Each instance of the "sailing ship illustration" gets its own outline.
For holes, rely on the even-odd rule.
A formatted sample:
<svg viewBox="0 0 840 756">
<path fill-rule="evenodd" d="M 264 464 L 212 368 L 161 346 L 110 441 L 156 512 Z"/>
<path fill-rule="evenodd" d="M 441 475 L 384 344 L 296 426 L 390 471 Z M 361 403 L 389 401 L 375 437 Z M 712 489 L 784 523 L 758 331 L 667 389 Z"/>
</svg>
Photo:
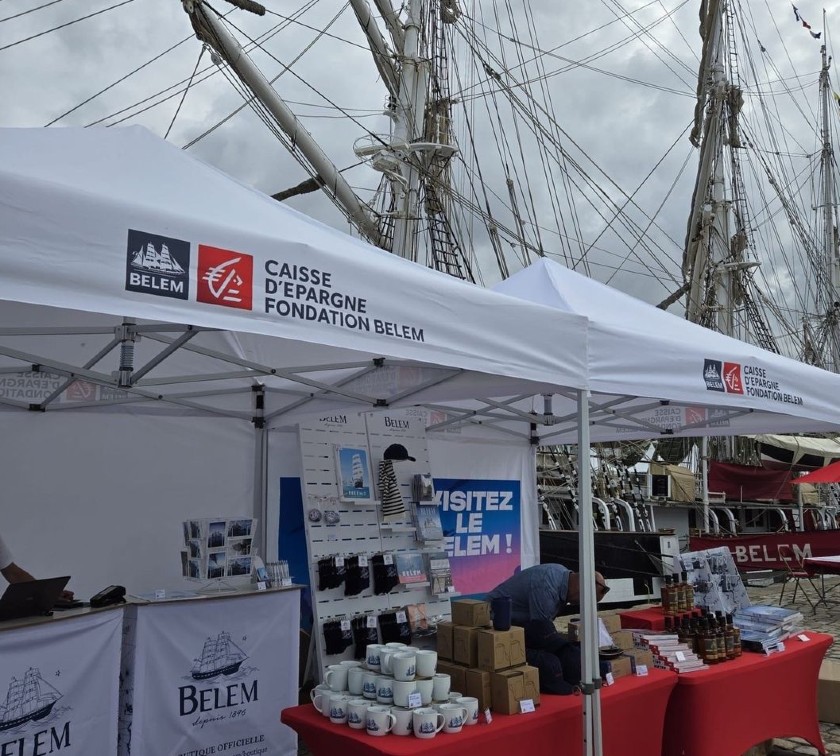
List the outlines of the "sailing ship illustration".
<svg viewBox="0 0 840 756">
<path fill-rule="evenodd" d="M 181 275 L 185 273 L 184 269 L 172 256 L 166 243 L 161 243 L 159 251 L 151 241 L 132 254 L 131 263 L 132 267 L 143 270 L 171 276 Z"/>
<path fill-rule="evenodd" d="M 195 659 L 191 672 L 192 677 L 197 680 L 209 679 L 221 675 L 229 676 L 236 673 L 247 657 L 244 651 L 237 646 L 231 639 L 229 633 L 222 631 L 214 638 L 209 636 L 205 641 L 200 658 Z"/>
<path fill-rule="evenodd" d="M 364 469 L 361 457 L 359 454 L 353 454 L 351 462 L 351 474 L 353 486 L 355 488 L 360 488 L 364 487 Z"/>
<path fill-rule="evenodd" d="M 61 698 L 61 694 L 53 687 L 44 681 L 38 669 L 30 667 L 22 679 L 13 677 L 9 685 L 4 705 L 0 705 L 0 731 L 8 730 L 19 726 L 27 722 L 41 720 L 50 714 L 56 702 Z"/>
</svg>

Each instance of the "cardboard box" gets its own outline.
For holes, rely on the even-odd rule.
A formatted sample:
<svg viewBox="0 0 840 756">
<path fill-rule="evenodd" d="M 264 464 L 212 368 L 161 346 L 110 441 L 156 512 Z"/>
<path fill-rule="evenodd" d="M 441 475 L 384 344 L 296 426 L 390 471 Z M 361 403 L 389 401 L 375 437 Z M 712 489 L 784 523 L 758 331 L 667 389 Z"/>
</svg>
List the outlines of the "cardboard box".
<svg viewBox="0 0 840 756">
<path fill-rule="evenodd" d="M 449 674 L 451 679 L 450 684 L 450 691 L 456 691 L 466 695 L 466 676 L 467 668 L 458 664 L 447 662 L 438 662 L 437 667 L 437 673 Z"/>
<path fill-rule="evenodd" d="M 615 681 L 623 677 L 631 676 L 633 672 L 633 667 L 630 656 L 622 656 L 603 662 L 602 663 L 607 665 L 607 672 L 611 672 Z"/>
<path fill-rule="evenodd" d="M 624 629 L 610 633 L 611 637 L 615 646 L 624 650 L 634 649 L 634 638 L 631 630 L 622 630 Z"/>
<path fill-rule="evenodd" d="M 439 659 L 450 660 L 454 659 L 454 649 L 453 634 L 454 624 L 450 622 L 437 622 L 437 651 Z"/>
<path fill-rule="evenodd" d="M 519 666 L 526 663 L 524 627 L 513 626 L 508 631 L 499 631 L 488 629 L 478 629 L 477 634 L 478 662 L 475 666 L 485 671 L 496 671 Z"/>
<path fill-rule="evenodd" d="M 492 711 L 504 714 L 515 714 L 520 712 L 519 701 L 527 699 L 531 699 L 536 707 L 540 702 L 539 683 L 539 676 L 537 668 L 525 665 L 519 667 L 491 674 L 491 683 Z"/>
<path fill-rule="evenodd" d="M 453 624 L 470 627 L 485 627 L 490 626 L 490 606 L 489 602 L 472 599 L 460 599 L 451 601 L 451 616 Z"/>
<path fill-rule="evenodd" d="M 817 692 L 818 714 L 819 722 L 840 723 L 840 662 L 830 659 L 825 659 L 820 668 Z"/>
<path fill-rule="evenodd" d="M 510 661 L 511 667 L 522 665 L 526 663 L 526 658 L 525 635 L 524 628 L 517 626 L 512 626 L 509 631 L 510 637 Z"/>
<path fill-rule="evenodd" d="M 513 666 L 510 660 L 510 652 L 511 638 L 510 631 L 498 631 L 487 629 L 477 630 L 477 662 L 474 666 L 487 671 L 495 671 L 509 668 Z"/>
<path fill-rule="evenodd" d="M 466 680 L 465 691 L 465 695 L 477 698 L 479 701 L 479 707 L 482 711 L 488 707 L 492 708 L 491 679 L 491 673 L 487 671 L 478 669 L 467 669 L 465 675 Z"/>
<path fill-rule="evenodd" d="M 648 649 L 637 649 L 636 648 L 624 650 L 624 655 L 630 658 L 632 667 L 633 674 L 636 674 L 636 668 L 640 665 L 646 666 L 649 670 L 654 668 L 654 657 L 652 652 Z"/>
<path fill-rule="evenodd" d="M 478 666 L 478 636 L 481 631 L 479 628 L 459 625 L 455 624 L 453 634 L 454 653 L 453 657 L 454 661 L 469 667 L 474 667 Z"/>
</svg>

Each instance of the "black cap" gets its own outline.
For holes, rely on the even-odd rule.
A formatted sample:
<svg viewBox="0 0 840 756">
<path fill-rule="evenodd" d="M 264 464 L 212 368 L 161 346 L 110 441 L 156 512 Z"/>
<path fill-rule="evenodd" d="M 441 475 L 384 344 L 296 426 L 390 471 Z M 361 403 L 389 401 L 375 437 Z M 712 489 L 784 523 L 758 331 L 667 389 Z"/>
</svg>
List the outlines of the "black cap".
<svg viewBox="0 0 840 756">
<path fill-rule="evenodd" d="M 402 461 L 406 460 L 415 461 L 417 460 L 408 454 L 406 447 L 400 444 L 392 444 L 384 451 L 384 460 Z"/>
</svg>

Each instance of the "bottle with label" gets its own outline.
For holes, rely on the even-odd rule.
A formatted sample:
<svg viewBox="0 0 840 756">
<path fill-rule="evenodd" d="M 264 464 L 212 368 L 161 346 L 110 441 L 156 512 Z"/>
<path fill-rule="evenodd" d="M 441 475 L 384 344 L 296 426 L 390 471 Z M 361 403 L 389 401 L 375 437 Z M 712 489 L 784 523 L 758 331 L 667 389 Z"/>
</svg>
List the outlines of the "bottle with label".
<svg viewBox="0 0 840 756">
<path fill-rule="evenodd" d="M 685 603 L 685 611 L 690 612 L 694 610 L 694 592 L 693 585 L 688 582 L 688 575 L 687 571 L 682 571 L 682 582 L 684 587 Z"/>
<path fill-rule="evenodd" d="M 695 637 L 696 643 L 696 653 L 704 662 L 709 663 L 710 648 L 709 631 L 708 624 L 704 617 L 697 624 L 697 633 Z"/>
<path fill-rule="evenodd" d="M 732 628 L 733 640 L 733 651 L 734 655 L 733 658 L 737 658 L 742 655 L 741 632 L 740 628 L 739 628 L 733 624 L 733 614 L 727 614 L 727 626 Z"/>
<path fill-rule="evenodd" d="M 717 651 L 717 658 L 719 663 L 726 661 L 728 657 L 726 647 L 725 625 L 725 621 L 722 616 L 722 612 L 716 612 L 715 624 Z"/>
<path fill-rule="evenodd" d="M 669 575 L 665 575 L 662 580 L 661 593 L 662 608 L 665 616 L 669 617 L 673 615 L 673 605 L 672 607 L 673 593 L 671 583 L 671 578 Z"/>
<path fill-rule="evenodd" d="M 684 615 L 678 625 L 677 632 L 680 643 L 684 643 L 693 651 L 694 642 L 688 620 Z"/>
</svg>

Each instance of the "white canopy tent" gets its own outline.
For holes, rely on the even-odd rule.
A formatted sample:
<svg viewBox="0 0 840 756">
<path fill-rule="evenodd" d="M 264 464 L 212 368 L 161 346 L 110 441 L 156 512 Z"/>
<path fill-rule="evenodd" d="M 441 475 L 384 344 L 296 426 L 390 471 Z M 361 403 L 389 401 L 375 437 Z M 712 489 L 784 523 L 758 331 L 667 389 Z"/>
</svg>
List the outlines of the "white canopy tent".
<svg viewBox="0 0 840 756">
<path fill-rule="evenodd" d="M 0 417 L 14 418 L 15 433 L 37 436 L 45 431 L 38 417 L 60 417 L 64 431 L 92 432 L 95 412 L 143 421 L 132 430 L 155 444 L 155 418 L 174 423 L 219 418 L 253 430 L 254 512 L 264 520 L 266 428 L 292 425 L 297 418 L 330 412 L 416 405 L 447 411 L 439 427 L 457 424 L 485 433 L 512 434 L 543 443 L 578 443 L 582 462 L 592 439 L 651 437 L 659 432 L 687 435 L 820 429 L 840 426 L 840 410 L 830 404 L 840 385 L 824 373 L 731 340 L 703 342 L 668 334 L 684 322 L 633 300 L 609 309 L 621 294 L 577 275 L 570 279 L 583 301 L 557 287 L 563 269 L 543 261 L 504 284 L 512 294 L 540 299 L 541 305 L 474 287 L 400 259 L 312 221 L 203 164 L 140 129 L 0 130 L 0 410 Z M 586 752 L 600 752 L 598 669 L 591 518 L 581 518 L 582 610 L 592 632 L 584 646 L 584 683 L 587 688 Z M 705 381 L 706 360 L 727 365 L 760 369 L 782 399 L 740 393 Z M 0 474 L 5 480 L 27 478 L 4 451 L 18 442 L 7 433 L 0 444 Z M 587 464 L 580 464 L 580 499 L 583 512 L 590 493 Z M 87 486 L 95 487 L 96 466 L 80 473 Z M 649 365 L 660 347 L 668 370 Z M 652 346 L 629 350 L 631 337 Z M 197 451 L 205 440 L 198 432 L 192 440 Z M 591 407 L 579 398 L 591 387 Z M 49 475 L 51 458 L 38 460 Z M 573 312 L 588 303 L 588 317 Z M 638 303 L 639 319 L 629 316 Z"/>
</svg>

